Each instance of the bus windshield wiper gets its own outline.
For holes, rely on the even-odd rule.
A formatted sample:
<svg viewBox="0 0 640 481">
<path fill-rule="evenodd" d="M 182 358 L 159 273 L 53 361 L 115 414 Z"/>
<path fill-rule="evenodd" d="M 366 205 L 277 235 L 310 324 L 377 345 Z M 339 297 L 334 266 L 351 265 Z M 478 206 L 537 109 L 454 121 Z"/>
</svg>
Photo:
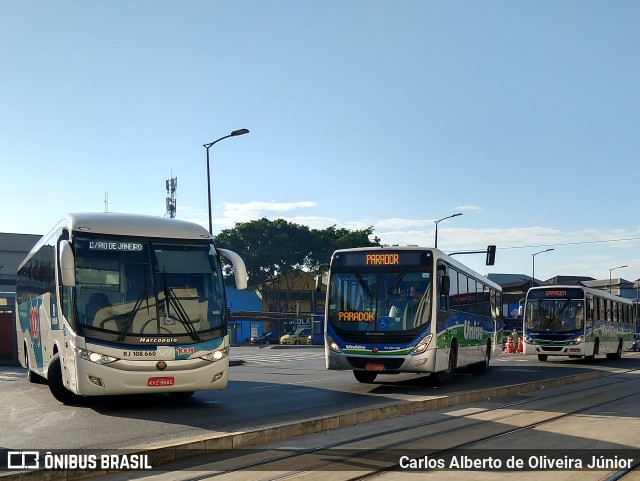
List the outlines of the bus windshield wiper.
<svg viewBox="0 0 640 481">
<path fill-rule="evenodd" d="M 369 299 L 372 299 L 373 297 L 369 287 L 364 280 L 359 272 L 354 268 L 354 273 L 356 277 Z"/>
<path fill-rule="evenodd" d="M 406 268 L 403 268 L 398 274 L 391 287 L 387 290 L 387 295 L 391 294 L 396 288 L 402 280 L 406 272 Z"/>
<path fill-rule="evenodd" d="M 170 311 L 169 307 L 172 306 L 177 316 L 177 320 L 183 325 L 185 329 L 190 335 L 194 341 L 200 341 L 200 337 L 197 332 L 179 300 L 175 294 L 172 288 L 168 287 L 166 281 L 166 271 L 164 274 L 164 292 L 167 305 L 167 318 L 170 318 Z"/>
<path fill-rule="evenodd" d="M 118 343 L 124 341 L 128 332 L 132 325 L 136 315 L 142 303 L 143 299 L 147 298 L 146 299 L 147 303 L 147 312 L 149 309 L 148 298 L 146 288 L 140 294 L 134 305 L 133 309 L 130 311 L 117 339 Z"/>
<path fill-rule="evenodd" d="M 178 317 L 177 319 L 185 328 L 187 332 L 191 335 L 192 339 L 196 341 L 200 341 L 200 338 L 192 323 L 179 300 L 175 294 L 172 288 L 166 288 L 165 293 L 168 302 L 168 306 L 173 305 L 175 311 Z M 167 307 L 167 317 L 169 317 L 169 307 Z"/>
</svg>

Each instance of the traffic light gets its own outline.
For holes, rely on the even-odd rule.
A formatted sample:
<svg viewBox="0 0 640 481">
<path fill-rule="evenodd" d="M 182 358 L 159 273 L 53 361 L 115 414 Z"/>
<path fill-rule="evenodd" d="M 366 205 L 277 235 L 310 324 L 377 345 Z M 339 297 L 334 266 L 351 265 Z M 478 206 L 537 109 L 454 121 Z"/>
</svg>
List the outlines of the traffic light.
<svg viewBox="0 0 640 481">
<path fill-rule="evenodd" d="M 490 245 L 487 247 L 486 260 L 486 266 L 490 266 L 494 265 L 495 261 L 496 247 L 495 245 Z"/>
</svg>

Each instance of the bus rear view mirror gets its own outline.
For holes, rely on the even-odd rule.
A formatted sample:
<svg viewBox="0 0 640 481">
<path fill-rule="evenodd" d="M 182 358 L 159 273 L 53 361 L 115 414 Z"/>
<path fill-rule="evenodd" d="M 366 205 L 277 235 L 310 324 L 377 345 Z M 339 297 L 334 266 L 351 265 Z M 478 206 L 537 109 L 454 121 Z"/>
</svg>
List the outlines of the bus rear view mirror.
<svg viewBox="0 0 640 481">
<path fill-rule="evenodd" d="M 246 289 L 248 284 L 248 276 L 245 264 L 241 257 L 234 252 L 227 249 L 219 248 L 217 249 L 219 254 L 223 256 L 231 262 L 233 267 L 236 287 L 236 289 L 241 290 Z"/>
<path fill-rule="evenodd" d="M 74 255 L 71 246 L 67 240 L 61 240 L 59 247 L 59 254 L 62 282 L 63 286 L 75 287 L 75 266 Z"/>
</svg>

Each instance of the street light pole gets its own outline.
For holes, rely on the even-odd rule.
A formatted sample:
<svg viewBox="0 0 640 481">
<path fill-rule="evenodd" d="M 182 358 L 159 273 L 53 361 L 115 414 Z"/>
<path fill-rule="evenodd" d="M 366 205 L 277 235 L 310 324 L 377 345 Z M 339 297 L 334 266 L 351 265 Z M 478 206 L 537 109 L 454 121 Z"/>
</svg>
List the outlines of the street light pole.
<svg viewBox="0 0 640 481">
<path fill-rule="evenodd" d="M 620 266 L 612 268 L 609 269 L 610 273 L 609 286 L 610 295 L 612 292 L 612 274 L 611 276 L 612 271 L 617 269 L 629 267 L 627 265 L 623 265 L 621 266 Z"/>
<path fill-rule="evenodd" d="M 203 144 L 206 150 L 207 173 L 208 205 L 209 229 L 209 233 L 212 234 L 212 222 L 211 199 L 210 176 L 210 163 L 209 150 L 212 146 L 218 142 L 227 138 L 241 135 L 249 133 L 249 129 L 239 129 L 232 132 L 228 135 L 222 137 L 212 142 L 207 144 Z"/>
<path fill-rule="evenodd" d="M 533 254 L 532 255 L 532 268 L 531 287 L 535 286 L 534 285 L 535 279 L 535 257 L 536 255 L 555 250 L 552 248 L 537 252 Z"/>
<path fill-rule="evenodd" d="M 438 224 L 442 221 L 446 219 L 447 219 L 462 215 L 462 213 L 457 213 L 434 221 L 435 225 L 435 243 L 434 247 L 437 248 L 438 246 Z"/>
</svg>

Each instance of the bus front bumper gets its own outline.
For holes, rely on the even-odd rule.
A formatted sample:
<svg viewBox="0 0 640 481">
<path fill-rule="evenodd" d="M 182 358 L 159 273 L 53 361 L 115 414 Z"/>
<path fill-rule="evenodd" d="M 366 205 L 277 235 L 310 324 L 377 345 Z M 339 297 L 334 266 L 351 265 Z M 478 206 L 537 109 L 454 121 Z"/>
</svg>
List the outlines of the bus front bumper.
<svg viewBox="0 0 640 481">
<path fill-rule="evenodd" d="M 204 390 L 222 390 L 228 385 L 228 356 L 216 362 L 211 362 L 200 359 L 167 361 L 165 370 L 159 370 L 154 361 L 118 361 L 106 364 L 99 364 L 77 358 L 77 385 L 76 394 L 87 396 L 155 393 L 164 392 L 184 392 Z"/>
</svg>

